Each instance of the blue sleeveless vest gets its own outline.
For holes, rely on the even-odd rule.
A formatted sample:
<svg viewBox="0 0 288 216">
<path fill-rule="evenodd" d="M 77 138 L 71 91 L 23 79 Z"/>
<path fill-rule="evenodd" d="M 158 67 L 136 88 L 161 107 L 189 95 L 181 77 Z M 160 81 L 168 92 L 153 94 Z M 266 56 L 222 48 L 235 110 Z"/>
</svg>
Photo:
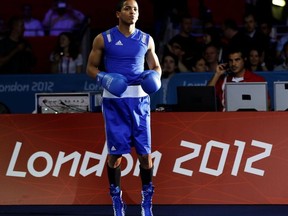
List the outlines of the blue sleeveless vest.
<svg viewBox="0 0 288 216">
<path fill-rule="evenodd" d="M 114 27 L 102 33 L 104 40 L 104 60 L 105 68 L 107 72 L 123 74 L 128 80 L 128 85 L 139 84 L 140 76 L 143 71 L 144 71 L 145 57 L 148 47 L 149 35 L 145 33 L 138 29 L 135 29 L 134 33 L 127 37 L 126 37 L 119 31 L 117 27 Z"/>
</svg>

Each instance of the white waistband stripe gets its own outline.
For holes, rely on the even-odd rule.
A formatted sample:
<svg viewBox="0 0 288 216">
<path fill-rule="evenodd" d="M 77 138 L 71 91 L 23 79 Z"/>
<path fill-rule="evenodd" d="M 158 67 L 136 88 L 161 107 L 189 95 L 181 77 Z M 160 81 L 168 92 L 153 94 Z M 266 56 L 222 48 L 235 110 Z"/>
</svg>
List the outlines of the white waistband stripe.
<svg viewBox="0 0 288 216">
<path fill-rule="evenodd" d="M 105 89 L 104 88 L 103 94 L 103 98 L 130 98 L 128 97 L 132 98 L 139 97 L 144 97 L 148 95 L 142 88 L 141 85 L 136 85 L 134 86 L 128 86 L 126 90 L 122 95 L 121 97 L 118 97 L 112 94 Z"/>
</svg>

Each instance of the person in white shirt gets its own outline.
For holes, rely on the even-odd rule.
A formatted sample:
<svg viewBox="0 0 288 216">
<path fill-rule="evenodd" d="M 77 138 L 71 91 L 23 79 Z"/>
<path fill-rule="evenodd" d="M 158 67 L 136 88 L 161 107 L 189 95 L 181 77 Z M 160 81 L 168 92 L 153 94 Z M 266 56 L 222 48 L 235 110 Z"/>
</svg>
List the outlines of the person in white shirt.
<svg viewBox="0 0 288 216">
<path fill-rule="evenodd" d="M 28 37 L 43 36 L 45 35 L 43 27 L 41 21 L 37 19 L 32 16 L 32 8 L 31 4 L 24 4 L 22 7 L 22 11 L 24 22 L 25 31 L 24 32 L 24 37 Z"/>
<path fill-rule="evenodd" d="M 83 64 L 83 58 L 78 45 L 75 40 L 73 33 L 69 32 L 62 32 L 58 37 L 57 43 L 55 48 L 53 52 L 52 52 L 50 56 L 51 66 L 51 72 L 54 73 L 73 74 L 80 73 L 82 72 Z"/>
<path fill-rule="evenodd" d="M 52 8 L 48 10 L 44 17 L 44 19 L 42 23 L 45 29 L 52 36 L 58 36 L 61 32 L 68 31 L 73 31 L 78 29 L 84 21 L 86 17 L 83 13 L 77 10 L 72 8 L 71 6 L 67 4 L 66 0 L 55 0 L 54 4 Z"/>
</svg>

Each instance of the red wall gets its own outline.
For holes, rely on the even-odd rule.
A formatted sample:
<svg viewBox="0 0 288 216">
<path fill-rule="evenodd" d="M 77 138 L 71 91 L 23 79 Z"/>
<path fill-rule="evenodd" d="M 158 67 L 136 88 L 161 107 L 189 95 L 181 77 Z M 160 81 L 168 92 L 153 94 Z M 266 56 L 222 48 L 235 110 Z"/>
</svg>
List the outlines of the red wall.
<svg viewBox="0 0 288 216">
<path fill-rule="evenodd" d="M 96 0 L 69 0 L 72 6 L 82 11 L 87 15 L 91 17 L 91 23 L 92 27 L 100 29 L 106 28 L 116 23 L 115 10 L 115 4 L 118 0 L 106 0 L 105 2 L 101 2 Z M 227 17 L 235 19 L 238 23 L 242 23 L 242 17 L 244 12 L 244 8 L 245 0 L 237 0 L 233 1 L 229 0 L 204 0 L 205 5 L 210 9 L 211 9 L 214 16 L 215 24 L 221 23 Z M 52 4 L 53 0 L 47 0 L 43 1 L 35 0 L 1 0 L 2 7 L 0 9 L 0 16 L 4 17 L 6 20 L 13 14 L 21 14 L 21 5 L 23 2 L 30 3 L 34 6 L 34 13 L 35 17 L 41 20 L 43 19 L 45 12 L 49 9 Z M 139 25 L 149 28 L 153 26 L 153 5 L 151 0 L 138 0 L 140 8 L 140 16 Z M 198 0 L 188 0 L 188 5 L 189 9 L 194 17 L 198 17 L 199 13 L 198 6 L 199 8 Z"/>
<path fill-rule="evenodd" d="M 242 24 L 245 6 L 245 1 L 243 0 L 204 0 L 204 2 L 205 6 L 211 10 L 216 25 L 220 25 L 224 20 L 226 18 L 230 18 L 235 20 L 238 24 Z M 197 17 L 199 16 L 199 5 L 198 0 L 188 0 L 188 5 L 189 9 L 191 12 L 192 16 Z"/>
<path fill-rule="evenodd" d="M 115 8 L 116 0 L 108 0 L 103 2 L 96 0 L 67 0 L 74 8 L 78 9 L 91 18 L 91 26 L 94 28 L 101 29 L 110 27 L 112 25 L 116 24 Z M 21 6 L 23 2 L 27 3 L 31 3 L 33 6 L 33 13 L 36 18 L 43 20 L 45 14 L 52 5 L 53 0 L 42 0 L 44 1 L 36 0 L 1 0 L 0 16 L 7 20 L 13 15 L 17 15 L 21 14 Z M 140 12 L 143 19 L 139 20 L 139 25 L 148 26 L 152 26 L 153 22 L 153 10 L 152 1 L 148 0 L 138 0 L 140 9 Z"/>
</svg>

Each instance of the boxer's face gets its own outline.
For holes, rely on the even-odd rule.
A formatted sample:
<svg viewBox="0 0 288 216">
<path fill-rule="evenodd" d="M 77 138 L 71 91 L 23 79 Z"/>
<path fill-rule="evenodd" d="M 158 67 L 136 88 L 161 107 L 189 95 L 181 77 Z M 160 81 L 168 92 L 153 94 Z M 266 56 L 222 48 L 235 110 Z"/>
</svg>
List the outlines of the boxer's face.
<svg viewBox="0 0 288 216">
<path fill-rule="evenodd" d="M 123 22 L 121 23 L 134 24 L 137 22 L 139 15 L 138 5 L 136 1 L 134 0 L 128 0 L 124 2 L 123 7 L 122 7 L 120 12 L 116 12 L 117 18 L 118 18 Z"/>
</svg>

